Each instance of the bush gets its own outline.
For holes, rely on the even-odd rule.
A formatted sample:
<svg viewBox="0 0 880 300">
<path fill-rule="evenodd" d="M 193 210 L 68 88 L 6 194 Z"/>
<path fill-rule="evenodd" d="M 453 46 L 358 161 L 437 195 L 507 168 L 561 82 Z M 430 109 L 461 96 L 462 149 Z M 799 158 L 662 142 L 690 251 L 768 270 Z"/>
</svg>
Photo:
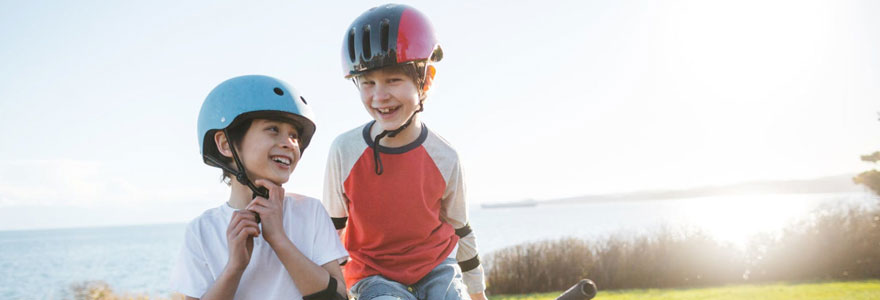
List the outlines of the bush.
<svg viewBox="0 0 880 300">
<path fill-rule="evenodd" d="M 106 282 L 100 281 L 87 281 L 77 284 L 73 284 L 70 288 L 75 300 L 147 300 L 152 299 L 148 296 L 139 294 L 133 295 L 125 294 L 121 295 L 114 293 L 111 287 Z M 170 299 L 177 300 L 181 300 L 185 298 L 182 294 L 173 294 Z M 159 300 L 164 298 L 155 298 Z"/>
<path fill-rule="evenodd" d="M 750 263 L 749 268 L 755 280 L 764 281 L 791 280 L 847 280 L 873 278 L 880 278 L 880 213 L 880 209 L 868 210 L 861 208 L 851 208 L 839 211 L 816 213 L 813 217 L 790 226 L 777 239 L 766 236 L 754 239 L 750 248 L 750 256 L 755 258 Z"/>
<path fill-rule="evenodd" d="M 649 236 L 640 236 L 628 239 L 613 236 L 594 243 L 573 238 L 543 241 L 515 246 L 492 253 L 487 261 L 489 292 L 503 294 L 544 292 L 565 290 L 581 278 L 590 278 L 604 289 L 697 286 L 717 284 L 739 278 L 743 272 L 741 255 L 730 246 L 717 243 L 701 232 L 676 233 L 670 230 L 663 230 Z"/>
<path fill-rule="evenodd" d="M 563 290 L 569 288 L 575 281 L 571 278 L 583 278 L 589 276 L 588 272 L 595 260 L 586 241 L 570 238 L 560 240 L 532 243 L 507 248 L 491 254 L 486 264 L 491 271 L 488 273 L 489 291 L 493 292 L 514 293 L 520 293 Z"/>
<path fill-rule="evenodd" d="M 591 278 L 602 290 L 692 287 L 751 282 L 822 280 L 851 280 L 880 278 L 880 222 L 880 208 L 869 209 L 861 208 L 817 211 L 810 219 L 790 225 L 777 235 L 764 234 L 753 237 L 745 250 L 717 242 L 703 232 L 697 231 L 661 229 L 651 234 L 628 237 L 622 234 L 592 241 L 569 238 L 536 242 L 506 248 L 490 254 L 486 262 L 488 291 L 495 294 L 515 294 L 563 291 L 582 278 Z"/>
</svg>

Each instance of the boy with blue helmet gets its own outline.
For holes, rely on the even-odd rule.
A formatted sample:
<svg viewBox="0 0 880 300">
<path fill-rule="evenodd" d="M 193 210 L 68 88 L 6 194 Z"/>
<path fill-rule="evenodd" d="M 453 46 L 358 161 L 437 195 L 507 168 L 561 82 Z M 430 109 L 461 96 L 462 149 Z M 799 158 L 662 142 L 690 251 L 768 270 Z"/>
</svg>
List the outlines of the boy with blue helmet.
<svg viewBox="0 0 880 300">
<path fill-rule="evenodd" d="M 285 192 L 281 185 L 287 181 L 315 131 L 314 117 L 305 99 L 293 88 L 280 80 L 267 76 L 251 75 L 229 79 L 215 88 L 204 101 L 198 118 L 198 140 L 203 160 L 208 165 L 221 168 L 231 188 L 229 199 L 223 205 L 208 210 L 188 224 L 184 242 L 172 279 L 173 288 L 190 299 L 345 299 L 345 285 L 339 265 L 347 256 L 320 201 L 309 197 Z"/>
<path fill-rule="evenodd" d="M 419 118 L 436 71 L 433 63 L 442 59 L 442 54 L 430 22 L 422 13 L 406 5 L 389 4 L 373 8 L 359 16 L 347 29 L 343 39 L 342 58 L 345 77 L 353 80 L 360 93 L 362 104 L 374 120 L 339 136 L 333 143 L 327 164 L 323 202 L 338 229 L 351 258 L 343 270 L 352 296 L 359 299 L 485 299 L 484 273 L 479 261 L 474 234 L 468 224 L 464 181 L 457 153 L 445 140 L 425 126 Z"/>
</svg>

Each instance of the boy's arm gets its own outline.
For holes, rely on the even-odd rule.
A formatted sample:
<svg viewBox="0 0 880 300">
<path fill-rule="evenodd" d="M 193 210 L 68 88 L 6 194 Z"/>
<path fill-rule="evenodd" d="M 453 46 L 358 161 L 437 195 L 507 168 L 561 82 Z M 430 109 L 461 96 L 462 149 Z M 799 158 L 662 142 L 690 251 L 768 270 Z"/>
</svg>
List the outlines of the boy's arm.
<svg viewBox="0 0 880 300">
<path fill-rule="evenodd" d="M 256 179 L 253 184 L 269 189 L 269 198 L 256 197 L 247 205 L 247 210 L 256 212 L 260 215 L 263 222 L 263 237 L 269 244 L 293 281 L 296 287 L 306 299 L 316 296 L 320 299 L 327 299 L 317 295 L 328 294 L 324 292 L 333 288 L 338 288 L 342 278 L 331 279 L 332 264 L 338 264 L 336 260 L 339 256 L 332 256 L 329 263 L 325 263 L 320 254 L 329 255 L 334 253 L 323 253 L 322 250 L 329 250 L 327 244 L 339 245 L 321 205 L 315 201 L 312 207 L 315 214 L 303 221 L 313 220 L 315 230 L 314 247 L 319 254 L 316 259 L 328 267 L 319 265 L 301 252 L 288 236 L 284 227 L 285 203 L 284 188 L 264 179 Z M 337 285 L 333 287 L 332 280 L 336 281 Z"/>
<path fill-rule="evenodd" d="M 456 257 L 459 265 L 462 270 L 463 280 L 468 288 L 468 292 L 474 299 L 483 299 L 482 295 L 485 289 L 484 272 L 483 268 L 480 262 L 476 244 L 476 238 L 469 225 L 456 229 L 456 234 L 460 235 L 458 251 Z"/>
<path fill-rule="evenodd" d="M 443 214 L 444 220 L 455 228 L 455 232 L 459 237 L 458 250 L 456 258 L 462 270 L 463 280 L 467 286 L 469 295 L 470 293 L 474 299 L 483 299 L 485 286 L 484 270 L 480 263 L 476 242 L 476 237 L 468 222 L 467 203 L 465 197 L 466 188 L 464 182 L 460 164 L 456 163 L 447 184 L 447 189 L 444 195 L 443 204 Z"/>
<path fill-rule="evenodd" d="M 344 280 L 342 276 L 341 270 L 336 260 L 331 261 L 321 266 L 319 266 L 302 254 L 290 240 L 285 238 L 274 241 L 271 245 L 276 254 L 281 261 L 287 271 L 294 280 L 295 284 L 303 295 L 311 295 L 323 291 L 327 288 L 330 277 L 333 277 L 337 283 L 337 292 L 341 295 L 346 295 Z"/>
<path fill-rule="evenodd" d="M 322 203 L 330 217 L 337 232 L 340 238 L 343 234 L 348 221 L 347 200 L 343 188 L 344 173 L 342 165 L 342 155 L 339 148 L 338 140 L 332 144 L 327 161 L 323 191 Z"/>
<path fill-rule="evenodd" d="M 253 248 L 253 238 L 260 236 L 260 230 L 256 222 L 256 217 L 252 213 L 240 211 L 235 211 L 227 229 L 227 243 L 229 246 L 229 258 L 227 263 L 219 277 L 207 290 L 201 299 L 233 299 L 237 290 L 244 271 L 249 263 Z"/>
<path fill-rule="evenodd" d="M 224 270 L 219 277 L 206 292 L 201 299 L 233 299 L 236 292 L 243 273 L 244 272 L 236 272 L 227 267 Z"/>
</svg>

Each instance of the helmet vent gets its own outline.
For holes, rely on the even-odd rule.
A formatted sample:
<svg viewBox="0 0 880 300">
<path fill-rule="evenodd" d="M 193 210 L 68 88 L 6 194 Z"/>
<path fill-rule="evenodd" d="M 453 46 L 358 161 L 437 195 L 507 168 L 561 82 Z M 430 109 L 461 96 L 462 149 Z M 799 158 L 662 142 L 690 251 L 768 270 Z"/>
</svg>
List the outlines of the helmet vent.
<svg viewBox="0 0 880 300">
<path fill-rule="evenodd" d="M 348 45 L 349 57 L 351 62 L 355 62 L 355 48 L 354 44 L 355 34 L 355 30 L 356 29 L 352 28 L 349 33 L 348 38 Z"/>
<path fill-rule="evenodd" d="M 283 96 L 284 95 L 284 91 L 281 89 L 277 87 L 273 89 L 274 93 L 279 96 Z"/>
<path fill-rule="evenodd" d="M 305 97 L 300 96 L 301 101 L 305 104 L 308 105 L 307 101 L 303 98 Z"/>
<path fill-rule="evenodd" d="M 381 39 L 381 47 L 382 53 L 387 53 L 388 49 L 390 48 L 389 41 L 389 26 L 390 20 L 386 18 L 381 21 L 380 29 Z"/>
<path fill-rule="evenodd" d="M 370 44 L 370 26 L 366 24 L 363 28 L 363 35 L 361 40 L 362 42 L 362 46 L 364 58 L 368 60 L 372 57 L 372 54 Z"/>
</svg>

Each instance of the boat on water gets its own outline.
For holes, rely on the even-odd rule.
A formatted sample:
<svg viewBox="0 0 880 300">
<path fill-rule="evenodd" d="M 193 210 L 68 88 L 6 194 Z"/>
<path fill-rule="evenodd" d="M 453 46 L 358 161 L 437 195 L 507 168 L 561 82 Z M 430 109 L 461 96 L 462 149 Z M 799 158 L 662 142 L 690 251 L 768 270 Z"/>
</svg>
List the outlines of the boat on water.
<svg viewBox="0 0 880 300">
<path fill-rule="evenodd" d="M 507 202 L 487 203 L 482 203 L 480 208 L 499 208 L 520 207 L 534 207 L 539 203 L 533 199 L 526 199 L 524 200 Z"/>
</svg>

